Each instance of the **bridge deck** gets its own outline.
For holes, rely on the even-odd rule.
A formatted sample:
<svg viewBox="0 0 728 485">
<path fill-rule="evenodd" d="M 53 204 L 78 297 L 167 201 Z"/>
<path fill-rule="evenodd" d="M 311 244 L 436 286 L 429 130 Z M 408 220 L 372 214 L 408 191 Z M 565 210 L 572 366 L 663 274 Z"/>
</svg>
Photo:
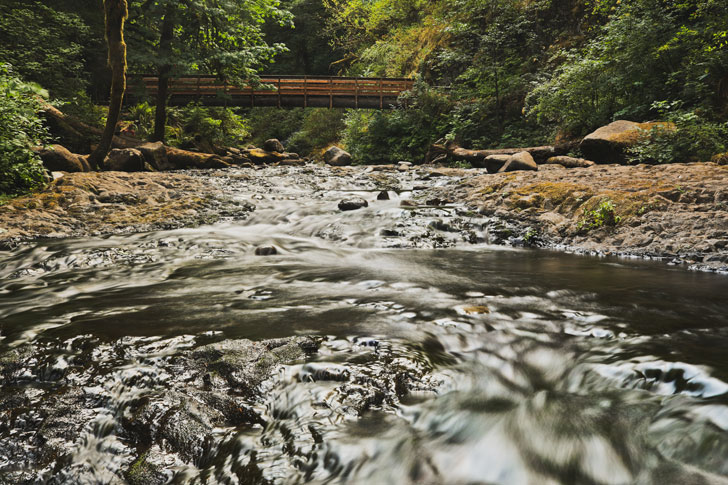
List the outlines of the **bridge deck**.
<svg viewBox="0 0 728 485">
<path fill-rule="evenodd" d="M 210 106 L 326 107 L 331 108 L 363 108 L 386 109 L 395 104 L 398 97 L 402 92 L 412 89 L 414 81 L 410 79 L 398 78 L 311 77 L 303 76 L 261 76 L 261 85 L 256 87 L 250 86 L 240 87 L 223 83 L 213 76 L 191 76 L 169 79 L 169 105 L 182 105 L 194 101 Z M 148 96 L 155 97 L 158 91 L 158 77 L 142 77 L 143 88 Z"/>
</svg>

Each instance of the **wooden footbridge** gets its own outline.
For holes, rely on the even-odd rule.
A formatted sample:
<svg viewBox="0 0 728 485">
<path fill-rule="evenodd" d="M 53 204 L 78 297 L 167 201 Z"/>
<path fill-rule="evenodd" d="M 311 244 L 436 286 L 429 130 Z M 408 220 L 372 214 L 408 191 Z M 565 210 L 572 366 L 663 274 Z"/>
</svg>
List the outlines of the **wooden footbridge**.
<svg viewBox="0 0 728 485">
<path fill-rule="evenodd" d="M 300 76 L 261 76 L 259 85 L 255 86 L 249 85 L 240 87 L 222 82 L 214 76 L 188 76 L 169 79 L 168 87 L 169 105 L 183 105 L 194 101 L 209 106 L 276 107 L 310 107 L 345 108 L 387 109 L 395 105 L 399 95 L 413 87 L 414 83 L 413 79 L 397 78 L 316 77 Z M 158 77 L 141 77 L 141 84 L 146 95 L 153 98 L 157 96 L 159 81 Z M 134 97 L 132 83 L 130 93 Z"/>
</svg>

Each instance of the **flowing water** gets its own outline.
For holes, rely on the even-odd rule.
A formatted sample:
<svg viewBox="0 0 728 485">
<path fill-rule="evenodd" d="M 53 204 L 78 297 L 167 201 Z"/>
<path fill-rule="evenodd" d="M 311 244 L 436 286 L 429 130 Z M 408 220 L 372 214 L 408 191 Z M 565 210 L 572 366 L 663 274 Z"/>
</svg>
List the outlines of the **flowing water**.
<svg viewBox="0 0 728 485">
<path fill-rule="evenodd" d="M 314 172 L 292 169 L 249 180 L 210 180 L 258 207 L 247 220 L 191 229 L 90 239 L 43 241 L 0 255 L 0 483 L 188 483 L 527 484 L 728 483 L 728 278 L 639 261 L 596 258 L 489 245 L 488 224 L 458 205 L 402 207 L 418 184 L 447 184 L 447 177 L 422 181 L 414 174 L 397 175 L 389 201 L 377 201 L 378 186 L 362 175 L 323 179 Z M 336 201 L 351 196 L 365 197 L 369 208 L 340 213 Z M 255 249 L 276 246 L 278 254 L 256 257 Z"/>
</svg>

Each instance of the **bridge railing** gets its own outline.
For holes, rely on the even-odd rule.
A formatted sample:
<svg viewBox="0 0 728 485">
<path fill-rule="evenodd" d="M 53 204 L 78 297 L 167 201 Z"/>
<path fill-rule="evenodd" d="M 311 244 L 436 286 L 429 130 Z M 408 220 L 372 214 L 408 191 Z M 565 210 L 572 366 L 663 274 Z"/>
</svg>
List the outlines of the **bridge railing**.
<svg viewBox="0 0 728 485">
<path fill-rule="evenodd" d="M 279 106 L 285 104 L 285 100 L 291 96 L 302 97 L 306 107 L 308 98 L 316 98 L 320 101 L 322 97 L 329 97 L 329 107 L 334 107 L 334 97 L 353 97 L 357 108 L 359 98 L 366 98 L 370 107 L 372 98 L 379 98 L 380 109 L 384 107 L 384 102 L 398 97 L 402 92 L 412 89 L 414 83 L 413 79 L 397 78 L 316 77 L 300 76 L 261 76 L 259 85 L 236 86 L 228 83 L 224 83 L 214 76 L 184 76 L 170 79 L 168 91 L 171 96 L 202 99 L 222 96 L 237 97 L 250 97 L 252 104 L 259 97 L 277 97 Z M 159 78 L 145 75 L 142 79 L 147 95 L 154 97 L 158 92 Z"/>
</svg>

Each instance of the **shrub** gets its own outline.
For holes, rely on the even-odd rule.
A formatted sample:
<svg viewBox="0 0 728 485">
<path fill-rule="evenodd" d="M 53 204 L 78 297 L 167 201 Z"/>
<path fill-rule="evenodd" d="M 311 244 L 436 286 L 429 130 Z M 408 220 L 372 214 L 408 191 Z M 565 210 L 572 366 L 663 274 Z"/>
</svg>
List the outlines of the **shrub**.
<svg viewBox="0 0 728 485">
<path fill-rule="evenodd" d="M 603 199 L 595 209 L 590 210 L 585 207 L 583 211 L 583 219 L 577 224 L 577 228 L 581 231 L 587 231 L 605 226 L 614 226 L 621 221 L 621 217 L 616 215 L 614 202 L 609 199 Z"/>
<path fill-rule="evenodd" d="M 675 114 L 667 118 L 675 124 L 675 129 L 658 128 L 651 130 L 635 145 L 629 148 L 627 153 L 630 163 L 648 163 L 655 164 L 708 161 L 715 155 L 724 152 L 728 149 L 728 123 L 717 123 L 702 119 L 692 112 Z"/>
<path fill-rule="evenodd" d="M 377 111 L 353 110 L 347 115 L 343 141 L 347 149 L 358 162 L 367 164 L 376 163 L 389 163 L 399 161 L 422 162 L 431 144 L 449 132 L 449 121 L 448 116 L 451 106 L 449 98 L 436 89 L 429 87 L 421 82 L 417 82 L 413 90 L 403 94 L 398 101 L 398 106 L 390 111 Z"/>
<path fill-rule="evenodd" d="M 42 185 L 44 171 L 39 158 L 31 149 L 47 140 L 47 132 L 39 114 L 40 109 L 39 97 L 47 97 L 47 93 L 36 84 L 26 83 L 15 77 L 9 65 L 0 63 L 0 193 L 9 194 L 19 194 Z"/>
<path fill-rule="evenodd" d="M 305 155 L 310 153 L 315 150 L 324 148 L 336 142 L 340 139 L 345 128 L 344 118 L 346 113 L 343 110 L 333 109 L 312 108 L 306 111 L 301 128 L 290 136 L 286 145 L 288 150 L 294 152 Z"/>
<path fill-rule="evenodd" d="M 149 103 L 145 101 L 129 108 L 127 116 L 133 125 L 133 128 L 137 137 L 145 140 L 150 138 L 154 131 L 155 111 L 155 107 Z M 172 136 L 174 136 L 174 132 L 172 132 Z"/>
<path fill-rule="evenodd" d="M 266 139 L 275 138 L 283 142 L 285 146 L 292 136 L 303 127 L 303 121 L 306 115 L 306 110 L 302 108 L 297 108 L 286 110 L 267 108 L 252 108 L 246 114 L 246 118 L 249 125 L 251 134 L 250 143 L 256 146 L 261 146 Z"/>
<path fill-rule="evenodd" d="M 182 146 L 191 144 L 217 146 L 240 146 L 250 135 L 249 126 L 244 118 L 229 108 L 221 107 L 206 107 L 193 103 L 181 108 L 168 110 L 168 119 L 167 142 L 172 145 Z M 149 114 L 142 106 L 137 111 L 137 115 L 147 118 Z"/>
<path fill-rule="evenodd" d="M 0 61 L 13 65 L 17 74 L 24 79 L 40 83 L 51 92 L 52 97 L 67 99 L 75 96 L 86 88 L 84 68 L 84 51 L 95 42 L 92 38 L 90 29 L 78 15 L 65 12 L 50 5 L 58 2 L 7 0 L 0 2 Z"/>
</svg>

